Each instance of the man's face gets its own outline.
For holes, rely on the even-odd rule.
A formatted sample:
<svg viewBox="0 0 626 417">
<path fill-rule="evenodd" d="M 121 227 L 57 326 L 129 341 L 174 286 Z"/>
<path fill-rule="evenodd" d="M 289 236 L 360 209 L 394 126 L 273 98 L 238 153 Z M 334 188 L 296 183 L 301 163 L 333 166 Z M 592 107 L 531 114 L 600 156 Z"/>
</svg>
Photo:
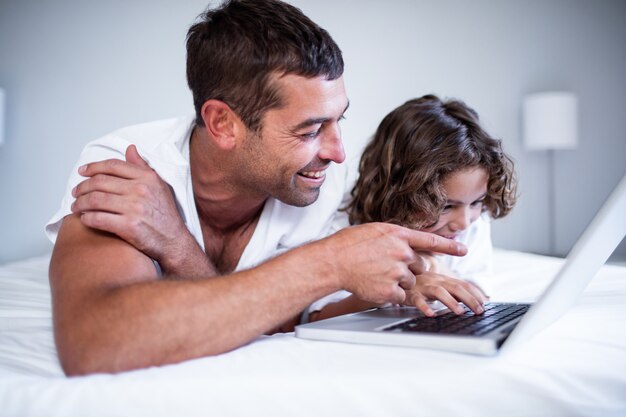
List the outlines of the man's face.
<svg viewBox="0 0 626 417">
<path fill-rule="evenodd" d="M 311 204 L 318 198 L 320 189 L 325 179 L 325 170 L 329 167 L 331 162 L 342 163 L 345 158 L 339 123 L 349 105 L 344 86 L 343 77 L 330 81 L 320 77 L 309 78 L 293 75 L 285 75 L 278 79 L 280 93 L 285 106 L 267 111 L 262 121 L 262 128 L 260 134 L 249 133 L 243 142 L 239 166 L 244 170 L 240 174 L 240 179 L 251 192 L 269 195 L 289 205 L 304 206 Z"/>
</svg>

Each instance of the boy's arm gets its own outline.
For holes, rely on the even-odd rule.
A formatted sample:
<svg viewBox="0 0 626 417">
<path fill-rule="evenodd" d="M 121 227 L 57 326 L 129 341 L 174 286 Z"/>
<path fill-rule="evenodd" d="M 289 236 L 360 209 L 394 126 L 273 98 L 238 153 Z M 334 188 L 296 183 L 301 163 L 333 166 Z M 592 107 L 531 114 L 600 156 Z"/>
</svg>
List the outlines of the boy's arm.
<svg viewBox="0 0 626 417">
<path fill-rule="evenodd" d="M 320 310 L 309 313 L 309 322 L 321 320 L 345 314 L 353 313 L 370 309 L 382 306 L 382 304 L 379 304 L 365 301 L 360 299 L 353 294 L 352 294 L 347 297 L 339 301 L 327 304 L 320 309 Z"/>
</svg>

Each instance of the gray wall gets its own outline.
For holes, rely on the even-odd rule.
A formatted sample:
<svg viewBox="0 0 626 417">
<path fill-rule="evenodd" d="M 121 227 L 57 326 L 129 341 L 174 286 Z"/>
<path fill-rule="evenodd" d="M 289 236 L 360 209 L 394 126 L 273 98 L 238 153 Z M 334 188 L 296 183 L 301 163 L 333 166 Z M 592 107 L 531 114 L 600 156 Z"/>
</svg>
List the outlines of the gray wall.
<svg viewBox="0 0 626 417">
<path fill-rule="evenodd" d="M 478 111 L 488 132 L 504 140 L 505 149 L 515 158 L 520 179 L 520 202 L 510 217 L 494 222 L 494 242 L 499 247 L 543 253 L 549 252 L 548 239 L 551 223 L 556 233 L 556 254 L 565 254 L 626 170 L 626 4 L 623 0 L 443 1 L 292 0 L 333 35 L 342 48 L 346 63 L 346 85 L 352 103 L 342 130 L 352 161 L 386 112 L 410 98 L 428 93 L 461 98 Z M 0 149 L 0 263 L 47 252 L 51 249 L 41 228 L 57 208 L 68 175 L 84 143 L 121 126 L 192 112 L 191 100 L 184 78 L 184 39 L 187 28 L 206 5 L 206 1 L 184 1 L 0 0 L 0 85 L 7 93 L 5 144 Z M 526 93 L 558 89 L 571 91 L 579 95 L 581 115 L 580 147 L 575 150 L 555 153 L 556 221 L 551 221 L 547 203 L 549 163 L 547 152 L 525 152 L 521 145 L 520 112 L 522 98 Z M 626 258 L 626 244 L 621 244 L 620 256 Z"/>
</svg>

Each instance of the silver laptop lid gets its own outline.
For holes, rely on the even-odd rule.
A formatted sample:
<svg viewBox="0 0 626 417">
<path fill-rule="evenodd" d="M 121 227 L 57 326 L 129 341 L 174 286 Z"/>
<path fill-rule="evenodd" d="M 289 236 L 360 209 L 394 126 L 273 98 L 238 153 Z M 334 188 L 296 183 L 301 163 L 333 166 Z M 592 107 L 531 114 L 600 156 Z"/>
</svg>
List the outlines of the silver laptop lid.
<svg viewBox="0 0 626 417">
<path fill-rule="evenodd" d="M 575 303 L 584 289 L 619 244 L 626 234 L 626 174 L 621 180 L 569 253 L 565 262 L 550 285 L 541 297 L 517 325 L 515 329 L 503 345 L 502 349 L 507 350 L 521 341 L 526 340 L 534 334 L 551 324 Z"/>
</svg>

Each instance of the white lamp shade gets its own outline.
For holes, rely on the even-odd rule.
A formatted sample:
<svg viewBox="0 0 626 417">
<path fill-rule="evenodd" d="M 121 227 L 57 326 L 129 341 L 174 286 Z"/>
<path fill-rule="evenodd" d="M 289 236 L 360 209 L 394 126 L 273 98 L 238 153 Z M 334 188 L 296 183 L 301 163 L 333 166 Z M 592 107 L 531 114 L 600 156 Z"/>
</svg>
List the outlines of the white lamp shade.
<svg viewBox="0 0 626 417">
<path fill-rule="evenodd" d="M 529 95 L 524 98 L 523 105 L 523 131 L 524 145 L 528 150 L 571 149 L 576 148 L 578 141 L 578 107 L 577 98 L 574 94 L 566 92 L 544 92 Z"/>
<path fill-rule="evenodd" d="M 4 142 L 5 122 L 5 92 L 4 90 L 0 88 L 0 146 L 2 146 Z"/>
</svg>

